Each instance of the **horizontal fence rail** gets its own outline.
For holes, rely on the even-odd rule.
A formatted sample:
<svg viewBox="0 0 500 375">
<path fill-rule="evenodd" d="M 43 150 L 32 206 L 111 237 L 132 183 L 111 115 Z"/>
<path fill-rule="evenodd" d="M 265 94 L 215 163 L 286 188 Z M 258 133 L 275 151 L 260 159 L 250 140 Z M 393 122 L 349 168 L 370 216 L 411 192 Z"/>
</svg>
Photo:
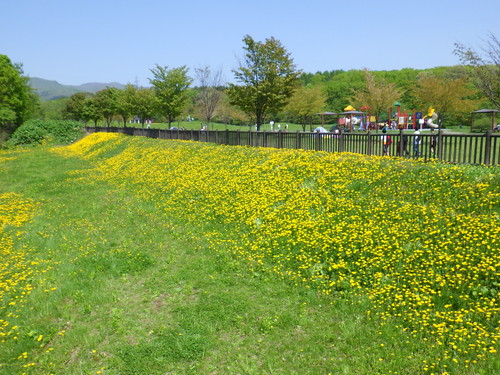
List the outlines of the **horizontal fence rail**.
<svg viewBox="0 0 500 375">
<path fill-rule="evenodd" d="M 121 127 L 85 127 L 86 133 L 103 132 L 112 132 L 135 136 L 143 136 L 151 138 L 175 140 L 188 140 L 229 145 L 299 149 L 332 152 L 349 152 L 370 155 L 387 155 L 411 158 L 435 159 L 445 162 L 461 164 L 468 164 L 496 166 L 500 165 L 500 134 L 496 134 L 489 131 L 483 134 L 447 134 L 441 130 L 434 132 L 425 131 L 419 134 L 402 130 L 398 133 L 390 134 L 392 142 L 384 151 L 384 135 L 370 131 L 362 133 L 325 133 L 280 131 L 276 132 L 246 131 L 212 130 L 185 130 Z"/>
</svg>

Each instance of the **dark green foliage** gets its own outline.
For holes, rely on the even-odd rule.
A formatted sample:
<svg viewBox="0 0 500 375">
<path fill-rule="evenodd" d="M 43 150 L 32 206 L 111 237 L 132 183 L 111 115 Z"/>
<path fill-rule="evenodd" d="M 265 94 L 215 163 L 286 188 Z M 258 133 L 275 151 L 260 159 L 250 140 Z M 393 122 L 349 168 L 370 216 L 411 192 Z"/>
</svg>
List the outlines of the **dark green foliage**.
<svg viewBox="0 0 500 375">
<path fill-rule="evenodd" d="M 68 97 L 58 99 L 41 102 L 40 107 L 40 113 L 37 118 L 45 120 L 59 120 L 63 119 L 63 112 L 69 99 Z"/>
<path fill-rule="evenodd" d="M 54 120 L 50 121 L 36 120 L 29 120 L 18 128 L 7 142 L 8 145 L 16 146 L 19 145 L 30 145 L 41 144 L 45 141 L 66 144 L 76 141 L 82 134 L 83 123 L 77 121 L 65 120 Z"/>
<path fill-rule="evenodd" d="M 38 104 L 38 99 L 31 88 L 28 84 L 28 78 L 24 76 L 22 65 L 18 64 L 12 63 L 8 56 L 0 54 L 0 130 L 5 129 L 9 133 L 24 122 L 35 110 Z"/>
<path fill-rule="evenodd" d="M 46 135 L 46 130 L 39 126 L 33 121 L 29 121 L 19 127 L 18 127 L 14 133 L 11 137 L 6 143 L 8 145 L 34 145 L 42 143 Z"/>
<path fill-rule="evenodd" d="M 354 93 L 363 89 L 366 85 L 362 70 L 350 70 L 348 71 L 338 70 L 312 73 L 303 73 L 300 77 L 300 82 L 308 87 L 313 87 L 318 85 L 322 86 L 324 91 L 327 96 L 327 106 L 326 110 L 337 112 L 341 111 L 349 104 L 353 105 L 353 101 Z M 400 70 L 380 71 L 370 71 L 378 81 L 382 79 L 388 83 L 394 83 L 403 93 L 400 100 L 402 109 L 420 109 L 413 90 L 417 87 L 419 75 L 423 73 L 431 74 L 441 77 L 446 77 L 455 79 L 469 76 L 468 71 L 464 67 L 454 66 L 449 67 L 439 67 L 421 70 L 418 69 L 406 68 Z"/>
</svg>

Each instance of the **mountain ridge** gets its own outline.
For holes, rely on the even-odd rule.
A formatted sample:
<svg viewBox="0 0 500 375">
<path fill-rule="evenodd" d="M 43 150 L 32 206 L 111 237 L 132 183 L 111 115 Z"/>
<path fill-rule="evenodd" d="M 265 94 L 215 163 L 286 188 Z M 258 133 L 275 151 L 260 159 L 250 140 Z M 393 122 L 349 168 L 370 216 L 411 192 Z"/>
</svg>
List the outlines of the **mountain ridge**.
<svg viewBox="0 0 500 375">
<path fill-rule="evenodd" d="M 112 87 L 120 89 L 124 89 L 125 85 L 117 82 L 104 83 L 94 82 L 85 83 L 80 85 L 65 85 L 53 80 L 49 80 L 37 77 L 30 77 L 29 82 L 31 86 L 42 101 L 48 101 L 70 96 L 79 92 L 86 92 L 95 93 L 108 87 Z"/>
</svg>

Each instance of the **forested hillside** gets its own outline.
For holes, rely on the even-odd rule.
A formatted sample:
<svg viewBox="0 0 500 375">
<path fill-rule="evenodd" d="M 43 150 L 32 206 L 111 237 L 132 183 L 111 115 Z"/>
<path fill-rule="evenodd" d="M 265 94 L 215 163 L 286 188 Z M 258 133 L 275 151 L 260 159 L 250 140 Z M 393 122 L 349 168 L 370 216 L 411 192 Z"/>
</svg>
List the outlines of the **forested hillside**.
<svg viewBox="0 0 500 375">
<path fill-rule="evenodd" d="M 64 97 L 68 97 L 78 92 L 89 92 L 94 93 L 104 89 L 107 87 L 113 87 L 121 89 L 125 86 L 124 85 L 116 82 L 108 83 L 87 83 L 79 85 L 65 85 L 53 80 L 48 80 L 35 77 L 31 77 L 29 80 L 31 86 L 42 101 L 55 100 Z"/>
</svg>

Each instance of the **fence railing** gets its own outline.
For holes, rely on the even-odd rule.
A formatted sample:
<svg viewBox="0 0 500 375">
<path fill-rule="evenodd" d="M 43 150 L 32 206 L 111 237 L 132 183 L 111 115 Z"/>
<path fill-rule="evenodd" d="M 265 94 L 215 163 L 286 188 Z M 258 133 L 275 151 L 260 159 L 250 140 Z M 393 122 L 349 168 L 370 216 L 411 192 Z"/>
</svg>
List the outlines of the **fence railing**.
<svg viewBox="0 0 500 375">
<path fill-rule="evenodd" d="M 87 133 L 102 132 L 111 132 L 162 139 L 191 140 L 195 141 L 229 145 L 236 145 L 313 150 L 331 152 L 350 152 L 368 155 L 384 155 L 399 156 L 409 158 L 435 159 L 449 163 L 468 164 L 500 165 L 500 133 L 494 133 L 490 131 L 480 134 L 452 134 L 446 133 L 441 130 L 434 132 L 424 131 L 420 134 L 416 134 L 412 131 L 402 131 L 390 135 L 392 143 L 384 149 L 383 136 L 381 132 L 348 133 L 344 132 L 335 133 L 291 132 L 284 131 L 272 132 L 213 130 L 183 130 L 123 127 L 85 127 Z"/>
</svg>

